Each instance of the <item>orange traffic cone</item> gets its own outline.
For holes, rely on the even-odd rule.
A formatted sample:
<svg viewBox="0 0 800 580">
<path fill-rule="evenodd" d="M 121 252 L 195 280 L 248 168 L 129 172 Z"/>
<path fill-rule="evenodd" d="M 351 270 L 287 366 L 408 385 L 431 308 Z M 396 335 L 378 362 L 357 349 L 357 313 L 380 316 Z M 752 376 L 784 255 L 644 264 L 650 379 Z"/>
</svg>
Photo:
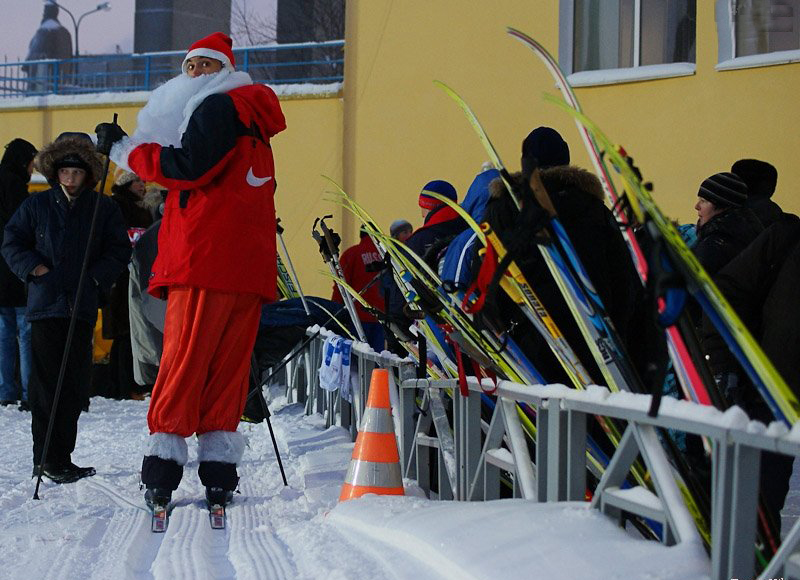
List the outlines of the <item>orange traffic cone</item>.
<svg viewBox="0 0 800 580">
<path fill-rule="evenodd" d="M 388 379 L 388 369 L 375 369 L 372 374 L 367 404 L 353 451 L 351 461 L 340 496 L 339 502 L 359 497 L 368 493 L 388 495 L 404 495 L 400 463 L 390 405 Z"/>
</svg>

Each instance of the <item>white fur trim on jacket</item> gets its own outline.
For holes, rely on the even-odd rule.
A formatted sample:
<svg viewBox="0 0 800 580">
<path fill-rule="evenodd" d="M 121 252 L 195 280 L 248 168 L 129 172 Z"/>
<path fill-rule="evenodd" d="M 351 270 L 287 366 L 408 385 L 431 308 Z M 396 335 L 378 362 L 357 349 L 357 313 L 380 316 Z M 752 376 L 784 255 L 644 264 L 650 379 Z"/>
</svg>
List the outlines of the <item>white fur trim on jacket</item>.
<svg viewBox="0 0 800 580">
<path fill-rule="evenodd" d="M 175 434 L 163 433 L 155 433 L 149 436 L 146 455 L 155 456 L 167 460 L 172 460 L 182 466 L 186 465 L 188 458 L 188 447 L 185 438 Z"/>
<path fill-rule="evenodd" d="M 240 462 L 244 452 L 245 442 L 244 436 L 239 432 L 217 431 L 211 431 L 198 436 L 199 447 L 198 452 L 198 459 L 200 462 L 209 461 L 238 464 Z"/>
<path fill-rule="evenodd" d="M 128 164 L 128 157 L 133 150 L 144 142 L 135 138 L 126 136 L 113 145 L 110 152 L 109 157 L 118 167 L 130 172 L 132 171 Z"/>
</svg>

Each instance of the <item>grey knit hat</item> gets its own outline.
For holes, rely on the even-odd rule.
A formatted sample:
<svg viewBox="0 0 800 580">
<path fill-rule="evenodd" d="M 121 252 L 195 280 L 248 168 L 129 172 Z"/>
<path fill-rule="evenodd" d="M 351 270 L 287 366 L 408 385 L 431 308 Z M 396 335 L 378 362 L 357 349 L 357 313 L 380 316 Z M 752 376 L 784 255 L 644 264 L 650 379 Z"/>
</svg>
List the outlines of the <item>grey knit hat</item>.
<svg viewBox="0 0 800 580">
<path fill-rule="evenodd" d="M 747 185 L 738 177 L 732 173 L 728 172 L 722 172 L 713 175 L 703 181 L 698 191 L 697 195 L 711 202 L 716 206 L 722 208 L 742 206 L 746 201 L 748 194 Z"/>
</svg>

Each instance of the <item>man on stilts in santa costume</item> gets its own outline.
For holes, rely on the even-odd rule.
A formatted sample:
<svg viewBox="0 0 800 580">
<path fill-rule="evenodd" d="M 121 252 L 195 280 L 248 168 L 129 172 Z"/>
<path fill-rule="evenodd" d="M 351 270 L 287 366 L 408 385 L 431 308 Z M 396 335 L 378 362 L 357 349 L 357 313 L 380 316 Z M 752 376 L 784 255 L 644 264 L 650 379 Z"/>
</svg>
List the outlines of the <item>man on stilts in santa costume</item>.
<svg viewBox="0 0 800 580">
<path fill-rule="evenodd" d="M 254 83 L 247 73 L 236 71 L 231 39 L 219 31 L 192 44 L 182 64 L 183 73 L 155 90 L 138 117 L 137 130 L 130 138 L 114 122 L 97 125 L 98 150 L 147 181 L 155 181 L 169 189 L 149 289 L 150 294 L 167 299 L 163 354 L 148 413 L 150 436 L 142 467 L 142 481 L 147 486 L 146 501 L 165 506 L 180 482 L 187 459 L 186 437 L 198 434 L 199 475 L 211 503 L 227 503 L 238 484 L 237 464 L 243 455 L 244 437 L 236 431 L 247 395 L 249 366 L 263 302 L 276 299 L 276 221 L 274 205 L 275 180 L 270 138 L 286 127 L 277 96 L 266 86 Z"/>
</svg>

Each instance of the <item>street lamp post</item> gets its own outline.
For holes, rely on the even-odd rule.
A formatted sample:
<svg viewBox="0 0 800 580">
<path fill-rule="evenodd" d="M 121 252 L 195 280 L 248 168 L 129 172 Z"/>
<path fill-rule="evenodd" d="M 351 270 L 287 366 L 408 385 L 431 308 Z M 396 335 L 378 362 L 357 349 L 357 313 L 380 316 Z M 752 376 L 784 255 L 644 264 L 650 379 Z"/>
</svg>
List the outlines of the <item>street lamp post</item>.
<svg viewBox="0 0 800 580">
<path fill-rule="evenodd" d="M 72 21 L 75 33 L 75 57 L 79 57 L 79 26 L 84 17 L 99 11 L 108 11 L 111 9 L 110 2 L 103 2 L 99 4 L 93 9 L 79 16 L 77 22 L 71 11 L 54 0 L 50 0 L 50 3 L 55 5 L 68 14 Z"/>
</svg>

